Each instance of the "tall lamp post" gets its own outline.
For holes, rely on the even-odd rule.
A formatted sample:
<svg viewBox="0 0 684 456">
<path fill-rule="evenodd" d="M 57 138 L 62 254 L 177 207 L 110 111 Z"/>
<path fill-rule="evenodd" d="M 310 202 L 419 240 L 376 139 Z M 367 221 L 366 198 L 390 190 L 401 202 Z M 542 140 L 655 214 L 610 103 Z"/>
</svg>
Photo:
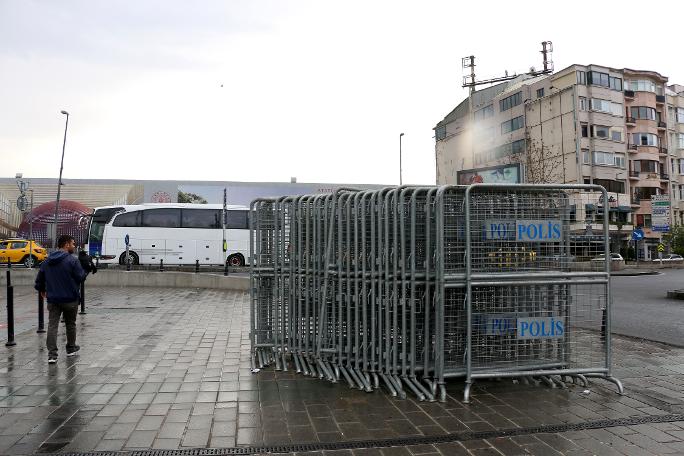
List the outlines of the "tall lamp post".
<svg viewBox="0 0 684 456">
<path fill-rule="evenodd" d="M 54 219 L 54 228 L 53 245 L 53 249 L 57 249 L 57 239 L 58 217 L 60 198 L 61 192 L 63 164 L 68 125 L 69 117 L 69 113 L 63 109 L 60 113 L 66 116 L 65 128 L 60 168 L 56 201 Z"/>
<path fill-rule="evenodd" d="M 400 181 L 400 187 L 402 184 L 402 138 L 404 135 L 404 133 L 400 133 L 399 138 L 399 153 Z"/>
</svg>

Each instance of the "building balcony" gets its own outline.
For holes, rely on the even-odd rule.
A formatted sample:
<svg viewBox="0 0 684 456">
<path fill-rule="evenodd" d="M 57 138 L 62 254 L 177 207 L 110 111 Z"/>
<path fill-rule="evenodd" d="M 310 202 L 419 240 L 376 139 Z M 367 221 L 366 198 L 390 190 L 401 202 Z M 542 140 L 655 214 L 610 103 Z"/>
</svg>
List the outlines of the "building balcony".
<svg viewBox="0 0 684 456">
<path fill-rule="evenodd" d="M 629 151 L 630 150 L 636 151 L 638 149 L 636 144 L 630 144 L 627 146 Z"/>
<path fill-rule="evenodd" d="M 635 96 L 635 92 L 632 90 L 625 90 L 624 93 L 625 98 L 629 98 L 633 99 Z"/>
<path fill-rule="evenodd" d="M 632 206 L 640 206 L 641 200 L 641 198 L 636 196 L 632 196 L 630 202 Z"/>
<path fill-rule="evenodd" d="M 669 181 L 669 175 L 665 173 L 661 173 L 660 175 L 660 179 L 663 180 Z"/>
<path fill-rule="evenodd" d="M 634 126 L 636 125 L 636 121 L 634 117 L 626 117 L 625 121 L 628 126 Z"/>
<path fill-rule="evenodd" d="M 640 177 L 640 173 L 639 171 L 635 171 L 631 170 L 630 172 L 629 170 L 629 177 L 632 179 L 637 179 Z"/>
<path fill-rule="evenodd" d="M 661 155 L 668 155 L 668 149 L 665 147 L 659 146 L 658 148 L 660 156 Z"/>
<path fill-rule="evenodd" d="M 664 122 L 660 121 L 659 123 L 658 121 L 658 129 L 665 129 L 667 128 L 667 124 Z"/>
<path fill-rule="evenodd" d="M 656 103 L 659 104 L 664 104 L 665 102 L 665 96 L 663 95 L 656 95 Z"/>
</svg>

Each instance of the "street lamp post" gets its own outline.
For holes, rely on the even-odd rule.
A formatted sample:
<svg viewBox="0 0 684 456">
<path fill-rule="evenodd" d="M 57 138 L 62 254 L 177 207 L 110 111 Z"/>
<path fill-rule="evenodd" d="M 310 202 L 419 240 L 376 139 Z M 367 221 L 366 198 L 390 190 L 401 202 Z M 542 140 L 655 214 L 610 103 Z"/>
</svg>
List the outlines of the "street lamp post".
<svg viewBox="0 0 684 456">
<path fill-rule="evenodd" d="M 399 138 L 399 157 L 400 177 L 400 187 L 402 184 L 402 138 L 404 135 L 404 133 L 400 133 Z"/>
<path fill-rule="evenodd" d="M 55 207 L 54 222 L 53 250 L 57 248 L 57 239 L 58 217 L 60 198 L 61 192 L 63 165 L 65 148 L 67 133 L 69 117 L 69 113 L 63 109 L 60 114 L 66 115 L 65 130 L 64 134 L 63 145 L 60 168 L 56 201 Z"/>
</svg>

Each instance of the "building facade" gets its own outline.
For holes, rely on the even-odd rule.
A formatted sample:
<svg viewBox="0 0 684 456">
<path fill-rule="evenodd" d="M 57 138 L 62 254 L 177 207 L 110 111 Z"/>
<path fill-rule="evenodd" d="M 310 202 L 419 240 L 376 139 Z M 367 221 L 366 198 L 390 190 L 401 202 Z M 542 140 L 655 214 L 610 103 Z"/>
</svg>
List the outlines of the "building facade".
<svg viewBox="0 0 684 456">
<path fill-rule="evenodd" d="M 575 231 L 599 229 L 605 213 L 609 217 L 611 237 L 615 249 L 626 249 L 633 228 L 642 228 L 646 238 L 638 247 L 639 258 L 655 258 L 656 248 L 669 224 L 681 223 L 684 206 L 684 134 L 684 87 L 667 85 L 667 78 L 654 71 L 610 68 L 598 65 L 573 65 L 551 75 L 532 77 L 524 75 L 510 81 L 473 93 L 435 127 L 437 174 L 437 184 L 467 184 L 473 182 L 495 182 L 500 180 L 533 183 L 582 183 L 602 185 L 609 192 L 609 202 L 600 198 L 577 205 L 574 215 L 576 219 Z M 654 220 L 651 199 L 666 200 L 670 206 L 668 223 L 663 223 L 662 215 Z"/>
</svg>

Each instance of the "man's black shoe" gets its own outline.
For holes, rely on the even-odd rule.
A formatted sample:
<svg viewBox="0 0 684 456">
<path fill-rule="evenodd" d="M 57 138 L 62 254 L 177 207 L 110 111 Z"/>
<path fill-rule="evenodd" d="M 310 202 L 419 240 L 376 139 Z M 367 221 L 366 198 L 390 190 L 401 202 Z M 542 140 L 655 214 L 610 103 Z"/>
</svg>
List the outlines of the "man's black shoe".
<svg viewBox="0 0 684 456">
<path fill-rule="evenodd" d="M 73 356 L 77 354 L 80 350 L 80 346 L 76 345 L 76 346 L 69 348 L 68 346 L 66 350 L 67 352 L 67 356 Z"/>
</svg>

